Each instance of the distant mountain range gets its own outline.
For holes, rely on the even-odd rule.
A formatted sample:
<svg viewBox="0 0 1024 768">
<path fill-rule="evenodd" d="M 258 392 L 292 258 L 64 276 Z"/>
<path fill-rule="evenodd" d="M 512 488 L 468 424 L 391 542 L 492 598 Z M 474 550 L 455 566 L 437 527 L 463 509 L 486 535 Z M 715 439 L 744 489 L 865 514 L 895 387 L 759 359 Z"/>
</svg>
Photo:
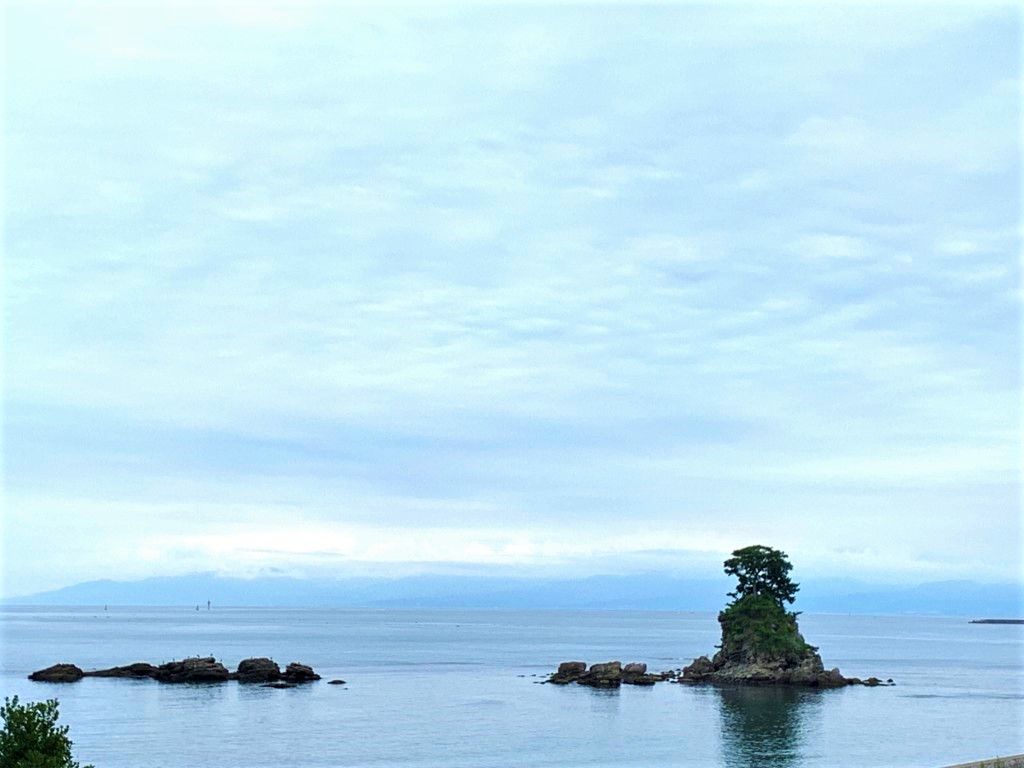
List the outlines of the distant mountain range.
<svg viewBox="0 0 1024 768">
<path fill-rule="evenodd" d="M 404 578 L 300 579 L 280 577 L 239 578 L 200 573 L 180 576 L 148 578 L 136 581 L 90 581 L 47 592 L 3 600 L 5 605 L 205 605 L 208 600 L 218 606 L 311 606 L 417 608 L 509 608 L 714 611 L 721 608 L 732 585 L 728 579 L 696 580 L 658 573 L 596 576 L 576 579 L 502 578 L 471 576 L 420 575 Z M 904 613 L 1009 618 L 1024 617 L 1024 585 L 1013 583 L 984 584 L 968 581 L 935 582 L 912 586 L 901 585 L 881 586 L 843 579 L 826 579 L 802 584 L 795 608 L 804 612 L 880 614 Z"/>
</svg>

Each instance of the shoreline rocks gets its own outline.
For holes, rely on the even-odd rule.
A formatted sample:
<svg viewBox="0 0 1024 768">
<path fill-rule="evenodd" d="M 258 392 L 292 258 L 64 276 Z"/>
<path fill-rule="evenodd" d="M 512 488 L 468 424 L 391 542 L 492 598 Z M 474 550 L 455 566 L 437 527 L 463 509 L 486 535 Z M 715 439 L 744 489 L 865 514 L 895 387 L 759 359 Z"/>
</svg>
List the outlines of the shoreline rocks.
<svg viewBox="0 0 1024 768">
<path fill-rule="evenodd" d="M 150 679 L 169 684 L 219 684 L 233 679 L 241 683 L 260 683 L 274 687 L 292 687 L 322 679 L 310 666 L 296 662 L 289 664 L 283 673 L 277 663 L 266 657 L 248 658 L 241 661 L 236 671 L 231 672 L 213 657 L 190 657 L 182 660 L 167 662 L 158 666 L 144 662 L 85 672 L 74 664 L 60 663 L 32 673 L 27 678 L 39 682 L 64 683 L 77 682 L 85 677 L 133 679 Z"/>
</svg>

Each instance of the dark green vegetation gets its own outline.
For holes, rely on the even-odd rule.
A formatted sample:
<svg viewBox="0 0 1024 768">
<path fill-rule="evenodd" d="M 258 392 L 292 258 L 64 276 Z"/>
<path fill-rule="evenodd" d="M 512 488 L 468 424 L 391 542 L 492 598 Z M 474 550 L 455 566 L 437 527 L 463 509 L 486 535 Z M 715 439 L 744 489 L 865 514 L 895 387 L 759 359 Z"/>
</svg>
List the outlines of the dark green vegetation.
<svg viewBox="0 0 1024 768">
<path fill-rule="evenodd" d="M 79 768 L 79 764 L 72 759 L 72 744 L 67 735 L 69 727 L 56 725 L 59 716 L 57 699 L 23 705 L 16 696 L 11 699 L 5 699 L 5 703 L 0 710 L 3 726 L 0 732 L 0 767 L 5 768 Z"/>
<path fill-rule="evenodd" d="M 736 550 L 724 564 L 725 573 L 738 579 L 737 589 L 729 594 L 733 599 L 719 615 L 722 632 L 722 652 L 725 657 L 736 657 L 742 648 L 744 656 L 776 659 L 788 665 L 797 664 L 809 654 L 818 650 L 805 642 L 799 632 L 796 619 L 798 614 L 786 610 L 785 603 L 792 603 L 799 588 L 789 577 L 792 566 L 784 552 L 761 545 L 755 545 Z"/>
<path fill-rule="evenodd" d="M 806 643 L 799 632 L 796 619 L 797 614 L 786 610 L 770 597 L 763 595 L 746 595 L 732 602 L 719 616 L 722 633 L 721 649 L 726 659 L 741 656 L 777 660 L 788 666 L 799 664 L 808 654 L 816 652 L 817 648 Z"/>
<path fill-rule="evenodd" d="M 771 598 L 781 607 L 785 603 L 793 603 L 800 586 L 790 580 L 788 573 L 793 569 L 784 552 L 758 544 L 733 551 L 732 556 L 723 563 L 726 575 L 737 577 L 737 590 L 728 594 L 737 601 L 745 597 L 760 596 Z"/>
</svg>

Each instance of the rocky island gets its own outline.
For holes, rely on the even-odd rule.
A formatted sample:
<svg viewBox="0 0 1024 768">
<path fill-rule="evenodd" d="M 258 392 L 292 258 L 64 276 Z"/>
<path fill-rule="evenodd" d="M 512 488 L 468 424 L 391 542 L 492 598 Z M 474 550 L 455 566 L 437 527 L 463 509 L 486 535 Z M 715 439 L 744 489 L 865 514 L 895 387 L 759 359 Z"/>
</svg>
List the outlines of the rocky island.
<svg viewBox="0 0 1024 768">
<path fill-rule="evenodd" d="M 560 685 L 572 683 L 599 688 L 615 688 L 623 684 L 650 685 L 663 681 L 692 684 L 707 683 L 742 685 L 776 685 L 831 688 L 853 685 L 879 686 L 894 684 L 890 679 L 844 677 L 838 668 L 826 670 L 817 648 L 808 644 L 799 631 L 797 613 L 788 611 L 784 605 L 793 602 L 800 586 L 789 579 L 791 566 L 785 553 L 768 547 L 756 545 L 734 551 L 724 564 L 725 572 L 738 580 L 737 591 L 729 593 L 732 600 L 718 616 L 722 634 L 721 645 L 712 658 L 701 656 L 681 670 L 648 674 L 646 664 L 633 662 L 624 666 L 616 661 L 588 665 L 580 661 L 563 662 L 545 682 Z"/>
<path fill-rule="evenodd" d="M 874 677 L 864 680 L 844 677 L 838 668 L 826 670 L 817 648 L 807 643 L 799 631 L 797 613 L 786 610 L 785 604 L 794 602 L 799 586 L 788 577 L 792 566 L 783 552 L 761 545 L 755 545 L 734 551 L 724 564 L 725 572 L 738 580 L 736 591 L 728 594 L 733 599 L 718 616 L 721 632 L 721 645 L 712 658 L 701 656 L 683 670 L 677 681 L 684 683 L 712 683 L 797 686 L 831 688 L 854 684 L 874 686 L 892 684 L 891 679 L 884 682 Z"/>
</svg>

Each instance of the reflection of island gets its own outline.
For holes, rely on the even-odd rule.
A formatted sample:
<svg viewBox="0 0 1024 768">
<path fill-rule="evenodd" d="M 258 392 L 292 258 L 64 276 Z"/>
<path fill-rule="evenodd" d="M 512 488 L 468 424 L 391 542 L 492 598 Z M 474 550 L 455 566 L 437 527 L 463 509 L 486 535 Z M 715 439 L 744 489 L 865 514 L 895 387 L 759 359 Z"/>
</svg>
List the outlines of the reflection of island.
<svg viewBox="0 0 1024 768">
<path fill-rule="evenodd" d="M 722 745 L 724 764 L 730 768 L 747 768 L 759 766 L 776 768 L 797 764 L 804 734 L 808 728 L 808 716 L 814 714 L 820 706 L 822 694 L 818 692 L 777 686 L 738 686 L 734 687 L 716 687 L 720 702 L 720 716 L 722 724 Z"/>
</svg>

